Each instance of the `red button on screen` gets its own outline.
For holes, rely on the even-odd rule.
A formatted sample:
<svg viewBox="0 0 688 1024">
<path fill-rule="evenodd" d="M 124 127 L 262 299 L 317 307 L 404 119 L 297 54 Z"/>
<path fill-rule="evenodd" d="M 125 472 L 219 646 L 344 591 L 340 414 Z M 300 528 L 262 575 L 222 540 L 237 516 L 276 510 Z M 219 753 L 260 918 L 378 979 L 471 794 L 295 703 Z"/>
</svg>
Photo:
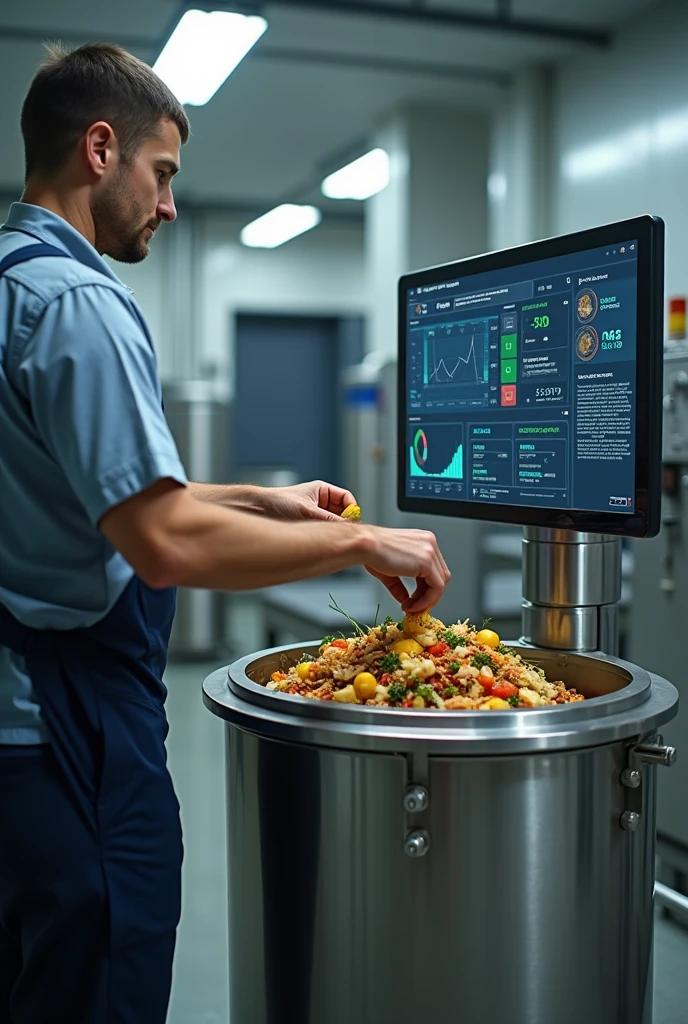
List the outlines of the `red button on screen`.
<svg viewBox="0 0 688 1024">
<path fill-rule="evenodd" d="M 516 406 L 516 385 L 501 385 L 501 406 Z"/>
</svg>

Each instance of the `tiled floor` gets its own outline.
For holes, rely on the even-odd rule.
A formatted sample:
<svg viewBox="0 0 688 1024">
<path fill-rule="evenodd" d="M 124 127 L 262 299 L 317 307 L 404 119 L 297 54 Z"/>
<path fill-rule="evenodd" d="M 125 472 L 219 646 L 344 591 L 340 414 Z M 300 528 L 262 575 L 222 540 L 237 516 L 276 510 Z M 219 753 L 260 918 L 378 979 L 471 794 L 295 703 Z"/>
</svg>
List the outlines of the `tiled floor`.
<svg viewBox="0 0 688 1024">
<path fill-rule="evenodd" d="M 185 835 L 184 906 L 177 951 L 173 992 L 168 1024 L 228 1024 L 226 911 L 227 901 L 225 861 L 225 797 L 223 729 L 219 721 L 203 708 L 200 693 L 201 680 L 217 665 L 204 664 L 176 665 L 168 669 L 170 735 L 168 742 L 170 766 L 180 800 Z M 688 931 L 658 917 L 655 942 L 655 1024 L 686 1024 L 688 1020 Z"/>
</svg>

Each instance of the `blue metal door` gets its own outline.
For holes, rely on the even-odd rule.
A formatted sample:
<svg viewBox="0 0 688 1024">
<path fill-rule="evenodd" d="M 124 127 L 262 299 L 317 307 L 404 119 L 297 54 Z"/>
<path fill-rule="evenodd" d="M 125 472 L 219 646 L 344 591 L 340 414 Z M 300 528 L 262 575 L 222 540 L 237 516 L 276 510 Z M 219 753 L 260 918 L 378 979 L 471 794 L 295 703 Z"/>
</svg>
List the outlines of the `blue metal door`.
<svg viewBox="0 0 688 1024">
<path fill-rule="evenodd" d="M 251 315 L 237 316 L 236 335 L 236 391 L 234 405 L 234 427 L 231 438 L 232 464 L 235 469 L 269 467 L 293 469 L 301 481 L 320 478 L 336 481 L 340 470 L 340 372 L 343 365 L 360 359 L 362 354 L 362 323 L 357 317 L 358 331 L 352 331 L 352 320 L 312 317 Z"/>
</svg>

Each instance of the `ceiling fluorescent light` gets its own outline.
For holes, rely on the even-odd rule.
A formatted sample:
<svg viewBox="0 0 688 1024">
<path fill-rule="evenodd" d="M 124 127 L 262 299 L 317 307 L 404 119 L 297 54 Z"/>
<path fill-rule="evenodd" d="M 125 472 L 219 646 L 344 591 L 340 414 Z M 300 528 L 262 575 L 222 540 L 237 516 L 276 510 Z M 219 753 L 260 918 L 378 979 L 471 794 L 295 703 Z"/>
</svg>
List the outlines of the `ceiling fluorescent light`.
<svg viewBox="0 0 688 1024">
<path fill-rule="evenodd" d="M 267 29 L 267 22 L 261 17 L 221 11 L 209 12 L 189 9 L 181 18 L 152 69 L 168 86 L 182 104 L 201 106 L 207 103 Z"/>
<path fill-rule="evenodd" d="M 321 187 L 323 193 L 327 198 L 364 200 L 383 190 L 389 183 L 389 157 L 385 150 L 378 148 L 373 150 L 325 178 Z"/>
<path fill-rule="evenodd" d="M 321 211 L 314 207 L 291 204 L 282 204 L 244 227 L 241 232 L 241 242 L 245 245 L 251 247 L 274 248 L 317 226 L 321 220 Z"/>
</svg>

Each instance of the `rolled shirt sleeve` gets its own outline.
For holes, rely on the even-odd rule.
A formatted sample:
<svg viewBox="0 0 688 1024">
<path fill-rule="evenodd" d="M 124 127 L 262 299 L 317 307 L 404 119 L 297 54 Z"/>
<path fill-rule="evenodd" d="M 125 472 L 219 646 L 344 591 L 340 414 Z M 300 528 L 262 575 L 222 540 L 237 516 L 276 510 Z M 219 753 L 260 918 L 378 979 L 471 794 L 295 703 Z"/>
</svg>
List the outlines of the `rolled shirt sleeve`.
<svg viewBox="0 0 688 1024">
<path fill-rule="evenodd" d="M 164 416 L 155 355 L 150 338 L 127 295 L 106 285 L 87 284 L 67 291 L 47 307 L 23 351 L 18 374 L 30 403 L 36 429 L 94 526 L 109 509 L 166 477 L 185 484 L 187 480 L 177 449 Z"/>
</svg>

